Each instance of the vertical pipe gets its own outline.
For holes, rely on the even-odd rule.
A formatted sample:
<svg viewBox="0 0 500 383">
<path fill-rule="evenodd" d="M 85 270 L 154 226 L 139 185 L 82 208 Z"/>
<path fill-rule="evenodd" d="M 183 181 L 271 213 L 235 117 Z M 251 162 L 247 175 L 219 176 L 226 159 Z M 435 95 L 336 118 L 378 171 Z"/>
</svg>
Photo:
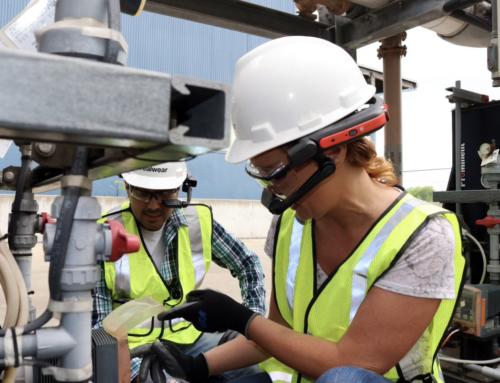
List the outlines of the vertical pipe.
<svg viewBox="0 0 500 383">
<path fill-rule="evenodd" d="M 500 51 L 498 45 L 498 28 L 500 17 L 500 8 L 497 0 L 492 0 L 491 3 L 492 8 L 491 12 L 492 16 L 492 30 L 490 38 L 490 43 L 488 47 L 487 52 L 488 60 L 487 58 L 488 68 L 491 73 L 492 81 L 492 85 L 496 87 L 500 86 L 500 70 L 499 66 L 500 60 Z"/>
<path fill-rule="evenodd" d="M 395 173 L 402 184 L 402 116 L 401 111 L 402 107 L 401 98 L 402 81 L 401 76 L 401 56 L 406 55 L 406 47 L 401 45 L 402 41 L 406 38 L 405 32 L 397 35 L 384 39 L 378 51 L 379 57 L 383 59 L 384 87 L 384 95 L 385 101 L 388 106 L 389 120 L 385 128 L 385 157 L 391 161 L 394 167 Z"/>
<path fill-rule="evenodd" d="M 96 199 L 88 196 L 80 196 L 73 217 L 73 223 L 70 238 L 68 242 L 67 252 L 61 278 L 61 287 L 62 301 L 78 302 L 82 304 L 88 303 L 90 307 L 73 312 L 64 312 L 61 316 L 61 327 L 75 340 L 75 346 L 63 355 L 61 367 L 71 370 L 80 370 L 82 374 L 88 374 L 85 379 L 89 379 L 92 373 L 91 333 L 91 315 L 92 311 L 91 304 L 91 292 L 97 284 L 99 271 L 96 259 L 95 245 L 97 229 L 97 220 L 101 215 L 101 208 Z M 62 212 L 63 198 L 57 198 L 52 207 L 52 212 L 54 216 L 59 218 Z M 71 180 L 71 175 L 63 180 L 63 191 L 65 191 L 64 182 Z M 82 184 L 81 194 L 89 194 Z"/>
<path fill-rule="evenodd" d="M 463 162 L 462 153 L 462 140 L 461 133 L 462 129 L 461 120 L 461 106 L 459 101 L 456 101 L 454 114 L 455 118 L 454 128 L 455 140 L 455 145 L 454 149 L 455 153 L 455 190 L 460 191 L 464 185 L 462 185 L 463 169 L 465 165 Z M 461 218 L 461 204 L 456 202 L 455 212 L 457 216 Z M 455 87 L 459 90 L 461 87 L 461 82 L 456 80 Z"/>
<path fill-rule="evenodd" d="M 497 271 L 500 264 L 499 247 L 499 231 L 496 227 L 487 230 L 489 234 L 490 241 L 489 264 L 488 263 L 489 269 L 489 277 L 492 284 L 498 284 L 500 280 L 500 273 Z M 495 211 L 498 212 L 497 207 L 490 206 L 490 209 Z"/>
</svg>

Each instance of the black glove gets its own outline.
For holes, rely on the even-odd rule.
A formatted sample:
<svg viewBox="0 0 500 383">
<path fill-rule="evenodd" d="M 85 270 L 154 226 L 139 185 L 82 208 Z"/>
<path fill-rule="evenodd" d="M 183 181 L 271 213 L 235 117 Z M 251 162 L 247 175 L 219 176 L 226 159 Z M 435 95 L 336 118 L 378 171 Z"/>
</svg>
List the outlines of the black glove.
<svg viewBox="0 0 500 383">
<path fill-rule="evenodd" d="M 208 380 L 208 366 L 202 353 L 196 357 L 192 357 L 185 354 L 174 344 L 170 342 L 157 340 L 153 343 L 140 346 L 133 349 L 130 353 L 131 358 L 141 357 L 142 358 L 137 379 L 137 383 L 142 383 L 146 382 L 149 375 L 154 383 L 166 383 L 167 379 L 165 373 L 172 377 L 177 378 L 179 382 L 189 381 L 195 383 L 200 383 Z"/>
<path fill-rule="evenodd" d="M 196 301 L 201 303 L 197 310 L 186 313 L 183 317 L 194 325 L 199 331 L 214 332 L 223 332 L 230 329 L 245 335 L 247 326 L 254 317 L 258 314 L 224 294 L 211 290 L 194 290 L 187 294 L 187 301 L 190 302 Z"/>
<path fill-rule="evenodd" d="M 152 352 L 151 348 L 151 344 L 145 344 L 130 350 L 130 359 L 137 358 L 142 358 L 138 374 L 136 381 L 140 383 L 146 382 L 149 375 L 152 374 L 152 365 L 156 360 L 156 355 Z M 162 383 L 155 380 L 152 380 L 156 383 Z"/>
<path fill-rule="evenodd" d="M 152 346 L 152 350 L 156 356 L 156 359 L 164 371 L 171 376 L 194 383 L 198 383 L 206 381 L 209 376 L 208 366 L 205 358 L 201 352 L 198 356 L 194 357 L 187 355 L 180 350 L 175 344 L 165 341 L 155 341 Z"/>
</svg>

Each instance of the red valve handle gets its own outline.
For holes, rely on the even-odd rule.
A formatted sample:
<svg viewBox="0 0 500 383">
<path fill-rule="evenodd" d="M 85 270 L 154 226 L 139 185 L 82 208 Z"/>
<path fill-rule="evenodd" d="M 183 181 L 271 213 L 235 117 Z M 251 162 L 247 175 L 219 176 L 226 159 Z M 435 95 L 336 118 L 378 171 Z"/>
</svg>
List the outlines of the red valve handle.
<svg viewBox="0 0 500 383">
<path fill-rule="evenodd" d="M 46 224 L 51 224 L 56 223 L 56 220 L 52 217 L 51 217 L 49 213 L 45 212 L 42 212 L 40 215 L 39 228 L 39 232 L 44 235 Z"/>
<path fill-rule="evenodd" d="M 111 256 L 109 260 L 114 262 L 120 259 L 124 254 L 128 253 L 132 253 L 138 251 L 140 247 L 140 241 L 137 236 L 128 234 L 121 223 L 115 220 L 111 220 L 107 222 L 111 230 L 112 236 L 112 252 Z"/>
<path fill-rule="evenodd" d="M 498 224 L 500 224 L 500 219 L 490 216 L 486 216 L 485 218 L 476 220 L 475 223 L 478 225 L 484 226 L 488 228 L 491 228 L 497 225 Z"/>
</svg>

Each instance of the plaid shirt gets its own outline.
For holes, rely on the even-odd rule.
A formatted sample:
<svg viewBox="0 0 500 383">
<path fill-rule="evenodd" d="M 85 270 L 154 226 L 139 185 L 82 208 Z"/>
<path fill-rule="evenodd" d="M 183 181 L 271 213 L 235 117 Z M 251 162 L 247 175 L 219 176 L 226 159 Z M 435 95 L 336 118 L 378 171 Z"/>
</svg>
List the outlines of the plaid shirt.
<svg viewBox="0 0 500 383">
<path fill-rule="evenodd" d="M 213 225 L 212 250 L 212 260 L 218 265 L 229 270 L 232 276 L 238 279 L 242 298 L 245 305 L 254 311 L 261 314 L 265 314 L 265 294 L 263 269 L 256 254 L 248 249 L 244 244 L 226 231 L 219 223 L 214 220 Z M 174 209 L 165 227 L 164 239 L 167 249 L 165 258 L 159 270 L 162 277 L 169 286 L 173 283 L 180 283 L 178 265 L 176 261 L 177 249 L 177 241 L 175 241 L 179 227 L 187 225 L 187 221 L 182 209 Z M 112 310 L 112 299 L 111 292 L 106 285 L 103 267 L 101 267 L 101 276 L 93 295 L 94 299 L 93 320 L 94 328 L 102 327 L 102 321 Z M 132 380 L 138 373 L 141 359 L 133 358 L 131 366 Z"/>
</svg>

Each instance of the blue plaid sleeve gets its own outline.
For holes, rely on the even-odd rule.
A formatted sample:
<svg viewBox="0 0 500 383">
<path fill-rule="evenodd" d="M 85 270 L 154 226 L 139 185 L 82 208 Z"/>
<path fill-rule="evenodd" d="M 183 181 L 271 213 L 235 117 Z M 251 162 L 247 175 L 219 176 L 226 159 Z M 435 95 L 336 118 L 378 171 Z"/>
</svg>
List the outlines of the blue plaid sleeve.
<svg viewBox="0 0 500 383">
<path fill-rule="evenodd" d="M 137 377 L 140 367 L 141 361 L 142 363 L 142 358 L 134 358 L 132 359 L 131 360 L 131 380 L 135 379 Z"/>
<path fill-rule="evenodd" d="M 226 231 L 219 223 L 214 220 L 213 225 L 212 252 L 214 262 L 218 265 L 229 270 L 232 276 L 239 280 L 240 289 L 244 304 L 255 312 L 264 315 L 266 310 L 265 305 L 265 300 L 264 273 L 258 256 L 250 250 L 239 240 Z"/>
<path fill-rule="evenodd" d="M 100 277 L 96 287 L 93 292 L 93 305 L 92 322 L 93 328 L 98 328 L 102 327 L 102 322 L 105 317 L 112 311 L 112 298 L 111 293 L 108 289 L 106 285 L 104 271 L 104 266 L 101 266 L 100 271 Z"/>
</svg>

